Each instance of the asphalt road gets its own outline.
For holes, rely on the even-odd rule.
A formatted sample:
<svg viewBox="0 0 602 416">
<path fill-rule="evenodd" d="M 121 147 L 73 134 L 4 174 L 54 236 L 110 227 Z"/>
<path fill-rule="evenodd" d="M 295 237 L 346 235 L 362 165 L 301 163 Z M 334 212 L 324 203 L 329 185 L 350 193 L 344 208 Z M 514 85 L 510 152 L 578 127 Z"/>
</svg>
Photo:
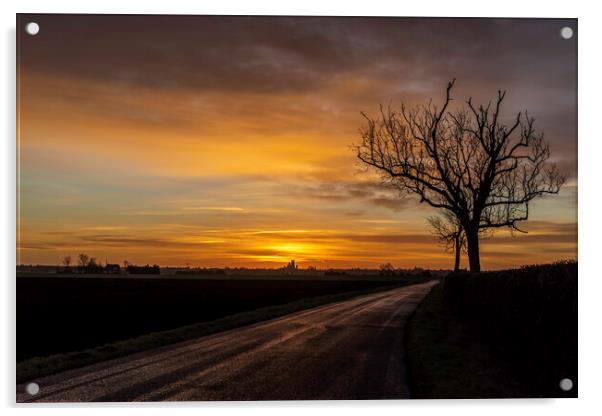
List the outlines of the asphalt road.
<svg viewBox="0 0 602 416">
<path fill-rule="evenodd" d="M 403 328 L 408 317 L 437 281 L 367 295 L 303 311 L 260 323 L 169 346 L 128 356 L 34 380 L 40 387 L 39 393 L 31 397 L 25 390 L 25 384 L 17 385 L 17 402 L 23 402 L 223 400 L 301 400 L 324 399 L 401 399 L 410 397 L 405 378 L 403 344 Z"/>
</svg>

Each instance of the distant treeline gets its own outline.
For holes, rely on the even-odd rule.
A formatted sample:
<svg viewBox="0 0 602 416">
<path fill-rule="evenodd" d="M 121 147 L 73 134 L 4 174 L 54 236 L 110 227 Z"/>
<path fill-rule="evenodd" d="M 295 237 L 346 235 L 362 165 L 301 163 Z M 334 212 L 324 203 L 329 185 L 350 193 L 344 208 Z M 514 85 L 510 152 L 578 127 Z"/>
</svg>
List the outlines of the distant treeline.
<svg viewBox="0 0 602 416">
<path fill-rule="evenodd" d="M 119 264 L 106 262 L 104 265 L 98 261 L 96 257 L 91 257 L 84 253 L 80 253 L 77 258 L 77 262 L 75 265 L 71 256 L 65 256 L 62 260 L 62 264 L 56 271 L 59 273 L 86 273 L 95 274 L 99 273 L 118 274 L 124 271 L 131 274 L 160 274 L 161 270 L 159 265 L 155 264 L 151 266 L 149 264 L 141 266 L 135 265 L 126 260 L 123 261 L 123 268 Z"/>
<path fill-rule="evenodd" d="M 302 268 L 292 259 L 286 266 L 275 268 L 221 267 L 208 268 L 204 267 L 162 267 L 156 264 L 136 265 L 124 260 L 122 265 L 107 262 L 103 265 L 96 257 L 91 257 L 82 252 L 77 258 L 77 262 L 73 261 L 71 256 L 64 257 L 60 266 L 38 265 L 26 265 L 22 264 L 17 266 L 17 272 L 60 273 L 66 274 L 73 273 L 100 274 L 98 273 L 115 274 L 127 273 L 132 274 L 153 274 L 176 275 L 186 275 L 190 276 L 203 275 L 256 276 L 254 275 L 269 276 L 294 275 L 299 276 L 366 276 L 403 277 L 419 277 L 440 276 L 447 274 L 450 270 L 429 270 L 416 267 L 409 269 L 396 268 L 390 263 L 382 264 L 378 269 L 360 268 L 333 268 L 319 269 L 314 266 L 309 266 Z"/>
<path fill-rule="evenodd" d="M 542 397 L 557 397 L 559 380 L 566 378 L 577 381 L 577 298 L 577 261 L 567 261 L 549 265 L 527 266 L 520 269 L 478 273 L 458 272 L 445 277 L 444 286 L 445 300 L 463 317 L 482 333 L 484 340 L 503 358 L 507 359 L 537 392 L 548 392 Z"/>
</svg>

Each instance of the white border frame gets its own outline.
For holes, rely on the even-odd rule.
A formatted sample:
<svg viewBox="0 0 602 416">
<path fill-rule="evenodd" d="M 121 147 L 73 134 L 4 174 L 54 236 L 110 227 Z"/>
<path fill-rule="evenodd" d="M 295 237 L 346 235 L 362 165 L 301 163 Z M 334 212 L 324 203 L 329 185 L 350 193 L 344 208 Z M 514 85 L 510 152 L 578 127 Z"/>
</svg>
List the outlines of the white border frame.
<svg viewBox="0 0 602 416">
<path fill-rule="evenodd" d="M 167 409 L 193 415 L 199 412 L 224 413 L 244 411 L 254 415 L 306 415 L 308 411 L 324 414 L 343 411 L 347 416 L 364 415 L 371 409 L 383 414 L 398 415 L 400 411 L 419 411 L 424 414 L 469 415 L 506 415 L 510 412 L 544 412 L 550 415 L 566 415 L 570 412 L 599 413 L 602 409 L 599 389 L 602 351 L 600 328 L 602 281 L 597 260 L 602 232 L 599 219 L 600 172 L 602 149 L 602 139 L 598 124 L 602 94 L 600 71 L 601 16 L 595 2 L 556 1 L 534 2 L 507 0 L 500 2 L 431 0 L 427 2 L 389 2 L 378 0 L 365 2 L 305 0 L 292 3 L 272 0 L 236 1 L 227 0 L 198 2 L 174 0 L 162 2 L 138 2 L 119 0 L 105 0 L 97 2 L 83 2 L 79 0 L 30 1 L 24 0 L 16 4 L 2 3 L 0 17 L 4 29 L 2 77 L 3 95 L 1 116 L 5 130 L 1 166 L 3 202 L 1 206 L 2 233 L 0 266 L 4 272 L 0 278 L 2 283 L 0 356 L 2 360 L 0 379 L 0 403 L 12 412 L 19 406 L 22 414 L 28 414 L 42 407 L 46 414 L 66 415 L 86 413 L 104 415 L 110 407 L 117 414 L 164 415 Z M 580 273 L 579 298 L 579 399 L 505 400 L 470 400 L 318 402 L 252 402 L 124 404 L 51 405 L 39 406 L 15 405 L 15 282 L 16 145 L 15 140 L 15 13 L 124 13 L 147 14 L 218 14 L 315 15 L 406 16 L 504 17 L 566 17 L 579 19 L 578 37 L 579 45 L 579 208 L 579 251 Z"/>
</svg>

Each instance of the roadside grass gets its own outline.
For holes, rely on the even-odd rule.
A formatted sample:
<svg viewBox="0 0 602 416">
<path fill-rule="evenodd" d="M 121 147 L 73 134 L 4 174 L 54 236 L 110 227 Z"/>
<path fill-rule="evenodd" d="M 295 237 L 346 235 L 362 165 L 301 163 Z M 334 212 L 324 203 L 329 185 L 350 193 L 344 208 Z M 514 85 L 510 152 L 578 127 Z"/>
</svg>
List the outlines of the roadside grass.
<svg viewBox="0 0 602 416">
<path fill-rule="evenodd" d="M 406 355 L 411 397 L 415 399 L 517 398 L 530 396 L 526 389 L 512 374 L 507 364 L 499 360 L 487 344 L 480 341 L 480 337 L 469 325 L 456 315 L 444 301 L 442 283 L 436 285 L 418 307 L 406 328 Z"/>
<path fill-rule="evenodd" d="M 330 303 L 346 300 L 359 296 L 384 291 L 411 284 L 422 283 L 425 279 L 409 279 L 404 282 L 391 285 L 308 298 L 303 299 L 282 305 L 271 306 L 232 315 L 212 321 L 198 323 L 173 329 L 149 334 L 80 351 L 52 355 L 45 357 L 36 357 L 17 363 L 16 370 L 16 382 L 20 383 L 63 371 L 97 363 L 106 360 L 197 338 L 275 318 L 296 312 Z"/>
</svg>

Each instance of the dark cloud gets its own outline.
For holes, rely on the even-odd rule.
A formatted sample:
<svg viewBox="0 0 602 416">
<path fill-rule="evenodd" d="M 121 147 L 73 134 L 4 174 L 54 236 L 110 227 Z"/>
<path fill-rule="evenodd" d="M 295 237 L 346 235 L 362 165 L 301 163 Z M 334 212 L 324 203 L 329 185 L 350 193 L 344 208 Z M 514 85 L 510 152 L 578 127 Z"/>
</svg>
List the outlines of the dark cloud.
<svg viewBox="0 0 602 416">
<path fill-rule="evenodd" d="M 342 203 L 355 201 L 362 202 L 367 202 L 369 205 L 386 208 L 395 211 L 401 211 L 416 201 L 411 198 L 402 198 L 397 190 L 393 188 L 377 182 L 359 181 L 341 181 L 337 182 L 319 181 L 314 181 L 315 182 L 286 189 L 295 196 L 300 196 L 330 202 L 340 202 Z M 353 212 L 346 215 L 361 215 L 357 212 Z"/>
<path fill-rule="evenodd" d="M 344 212 L 344 215 L 350 217 L 360 217 L 364 215 L 365 215 L 366 212 L 362 210 L 359 210 L 355 211 L 350 211 Z"/>
<path fill-rule="evenodd" d="M 49 72 L 67 77 L 74 76 L 113 82 L 163 88 L 189 88 L 242 90 L 287 91 L 301 89 L 319 85 L 323 79 L 334 72 L 357 65 L 354 54 L 347 54 L 352 46 L 344 34 L 324 33 L 319 20 L 257 17 L 179 16 L 32 15 L 23 17 L 24 22 L 35 19 L 43 29 L 45 36 L 23 38 L 24 46 L 21 60 L 23 69 Z"/>
<path fill-rule="evenodd" d="M 481 254 L 481 258 L 488 259 L 508 258 L 517 259 L 521 259 L 530 257 L 528 253 L 517 251 L 519 252 L 497 251 L 493 251 L 495 250 L 490 251 L 485 249 L 483 249 Z"/>
<path fill-rule="evenodd" d="M 230 253 L 234 255 L 245 256 L 279 256 L 291 254 L 285 250 L 281 250 L 266 248 L 260 248 L 258 249 L 235 249 Z"/>
<path fill-rule="evenodd" d="M 51 235 L 56 235 L 60 236 L 65 235 L 72 235 L 73 233 L 74 232 L 66 231 L 47 231 L 42 234 Z"/>
<path fill-rule="evenodd" d="M 577 243 L 577 237 L 576 233 L 558 234 L 554 233 L 538 234 L 517 234 L 513 236 L 501 236 L 495 235 L 491 238 L 486 240 L 488 242 L 492 241 L 492 242 L 501 244 L 508 243 L 526 244 L 531 243 L 547 243 L 551 244 L 556 243 Z"/>
<path fill-rule="evenodd" d="M 203 246 L 203 243 L 185 242 L 174 241 L 163 239 L 145 238 L 125 237 L 106 235 L 89 235 L 85 236 L 81 236 L 80 240 L 87 242 L 94 243 L 95 245 L 113 247 L 137 247 L 160 248 L 169 249 L 192 248 L 199 248 Z"/>
<path fill-rule="evenodd" d="M 20 25 L 33 19 L 41 25 L 40 37 L 22 36 L 21 69 L 123 83 L 131 83 L 160 88 L 242 89 L 278 92 L 316 89 L 333 77 L 346 72 L 382 76 L 388 82 L 402 80 L 413 82 L 409 87 L 418 91 L 431 83 L 455 76 L 476 82 L 552 79 L 563 85 L 575 67 L 575 41 L 566 42 L 558 35 L 561 25 L 571 24 L 576 28 L 576 20 L 533 19 L 485 19 L 321 17 L 185 16 L 80 15 L 20 15 Z"/>
<path fill-rule="evenodd" d="M 511 120 L 516 111 L 527 109 L 537 118 L 536 127 L 545 132 L 564 171 L 576 177 L 576 123 L 577 39 L 565 40 L 559 36 L 560 27 L 567 25 L 577 28 L 577 19 L 492 19 L 309 17 L 75 15 L 19 15 L 19 34 L 23 33 L 23 25 L 32 19 L 41 24 L 39 36 L 20 36 L 19 60 L 20 74 L 25 81 L 31 73 L 68 80 L 86 80 L 123 89 L 120 97 L 104 97 L 101 92 L 82 94 L 59 87 L 52 98 L 101 107 L 112 117 L 123 117 L 148 123 L 166 123 L 175 127 L 190 118 L 197 120 L 200 112 L 187 103 L 169 102 L 168 106 L 179 109 L 171 114 L 133 105 L 128 97 L 138 92 L 133 87 L 163 90 L 197 91 L 202 101 L 204 93 L 243 92 L 277 95 L 296 92 L 324 104 L 324 109 L 293 101 L 287 105 L 268 106 L 272 121 L 290 122 L 290 114 L 299 114 L 303 120 L 313 119 L 313 124 L 336 122 L 343 125 L 351 121 L 361 110 L 374 111 L 380 103 L 396 102 L 424 103 L 431 98 L 439 99 L 449 78 L 459 78 L 454 96 L 459 104 L 470 95 L 482 103 L 494 97 L 498 89 L 509 90 L 504 116 Z M 248 114 L 256 116 L 252 106 L 227 102 L 226 107 L 239 118 Z M 361 80 L 360 85 L 343 83 L 345 79 Z M 255 129 L 265 128 L 271 123 L 256 122 Z M 212 95 L 212 103 L 220 107 L 220 98 Z"/>
<path fill-rule="evenodd" d="M 52 250 L 63 247 L 59 244 L 51 244 L 25 243 L 21 242 L 18 247 L 19 249 L 40 250 Z"/>
<path fill-rule="evenodd" d="M 407 207 L 408 201 L 406 198 L 402 199 L 398 197 L 386 197 L 382 196 L 380 197 L 369 198 L 369 202 L 377 206 L 387 208 L 394 211 L 398 211 L 398 212 L 403 210 Z"/>
<path fill-rule="evenodd" d="M 577 223 L 561 223 L 549 221 L 526 221 L 523 227 L 526 231 L 531 232 L 540 232 L 552 234 L 577 234 Z"/>
</svg>

